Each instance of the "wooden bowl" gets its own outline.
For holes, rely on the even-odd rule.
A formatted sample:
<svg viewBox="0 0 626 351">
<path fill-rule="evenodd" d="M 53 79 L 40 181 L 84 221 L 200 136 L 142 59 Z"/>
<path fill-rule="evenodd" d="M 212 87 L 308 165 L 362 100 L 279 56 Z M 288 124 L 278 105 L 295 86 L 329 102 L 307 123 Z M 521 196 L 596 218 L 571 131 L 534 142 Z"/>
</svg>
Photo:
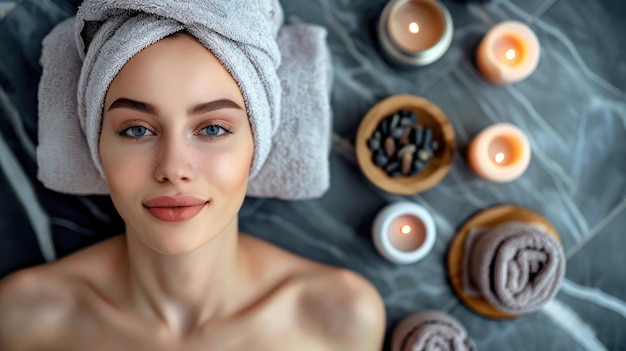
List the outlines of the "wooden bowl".
<svg viewBox="0 0 626 351">
<path fill-rule="evenodd" d="M 561 239 L 555 227 L 544 217 L 540 214 L 530 209 L 524 207 L 512 205 L 500 205 L 483 210 L 464 223 L 453 239 L 448 252 L 448 273 L 451 284 L 455 292 L 461 301 L 472 310 L 480 315 L 494 319 L 512 319 L 520 315 L 508 314 L 500 311 L 495 308 L 483 296 L 471 296 L 466 294 L 463 289 L 463 275 L 464 265 L 465 245 L 466 238 L 470 229 L 476 227 L 489 229 L 508 222 L 522 222 L 531 225 L 535 224 L 543 226 L 548 233 L 560 241 Z"/>
<path fill-rule="evenodd" d="M 440 108 L 431 102 L 419 96 L 407 95 L 396 95 L 383 100 L 371 108 L 361 122 L 357 134 L 355 147 L 358 161 L 363 172 L 370 181 L 380 188 L 391 193 L 406 195 L 414 194 L 426 191 L 438 184 L 446 175 L 452 163 L 456 148 L 454 128 Z M 373 162 L 373 152 L 368 148 L 367 141 L 373 135 L 381 121 L 391 115 L 403 109 L 414 112 L 418 117 L 418 124 L 432 129 L 433 133 L 433 140 L 438 141 L 439 145 L 428 165 L 418 173 L 412 176 L 391 177 Z"/>
</svg>

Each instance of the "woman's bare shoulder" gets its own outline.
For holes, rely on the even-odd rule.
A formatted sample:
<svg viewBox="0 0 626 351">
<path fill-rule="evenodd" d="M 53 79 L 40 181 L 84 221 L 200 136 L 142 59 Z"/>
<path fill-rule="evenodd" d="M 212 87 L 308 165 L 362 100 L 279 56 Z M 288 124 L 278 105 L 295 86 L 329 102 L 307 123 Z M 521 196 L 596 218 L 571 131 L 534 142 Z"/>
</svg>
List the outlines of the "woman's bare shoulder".
<svg viewBox="0 0 626 351">
<path fill-rule="evenodd" d="M 323 338 L 329 342 L 328 349 L 353 349 L 379 351 L 382 347 L 386 324 L 386 320 L 384 304 L 378 290 L 364 277 L 350 270 L 340 268 L 328 267 L 315 272 L 309 273 L 303 283 L 306 287 L 301 295 L 300 306 L 303 315 L 309 322 L 313 330 L 317 330 Z"/>
<path fill-rule="evenodd" d="M 366 279 L 357 273 L 347 269 L 335 267 L 320 263 L 295 255 L 269 243 L 262 242 L 258 239 L 251 239 L 265 261 L 260 265 L 266 270 L 274 272 L 279 271 L 299 292 L 296 312 L 301 323 L 307 326 L 307 333 L 315 332 L 319 334 L 318 340 L 325 340 L 329 349 L 345 350 L 354 349 L 377 351 L 381 349 L 386 325 L 385 308 L 378 290 Z"/>
<path fill-rule="evenodd" d="M 19 271 L 3 279 L 0 283 L 0 349 L 15 350 L 24 350 L 37 349 L 41 344 L 51 348 L 59 338 L 58 327 L 64 324 L 73 309 L 74 300 L 72 299 L 68 289 L 49 267 L 44 265 Z"/>
<path fill-rule="evenodd" d="M 109 245 L 102 243 L 68 256 L 55 262 L 21 270 L 14 273 L 0 280 L 0 350 L 22 350 L 54 348 L 54 344 L 62 336 L 61 329 L 68 324 L 68 320 L 75 320 L 75 313 L 77 309 L 77 292 L 94 277 L 88 274 L 90 265 L 94 265 L 103 250 L 110 250 Z M 38 345 L 46 345 L 44 348 Z M 38 344 L 33 345 L 36 340 Z"/>
</svg>

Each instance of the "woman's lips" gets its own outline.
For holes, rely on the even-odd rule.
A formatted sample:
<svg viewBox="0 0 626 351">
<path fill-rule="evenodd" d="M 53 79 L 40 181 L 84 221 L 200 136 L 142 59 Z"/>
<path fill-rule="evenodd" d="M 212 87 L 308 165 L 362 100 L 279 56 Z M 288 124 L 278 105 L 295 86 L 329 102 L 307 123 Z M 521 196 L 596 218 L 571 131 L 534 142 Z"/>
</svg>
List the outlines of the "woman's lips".
<svg viewBox="0 0 626 351">
<path fill-rule="evenodd" d="M 167 222 L 176 222 L 189 220 L 197 215 L 209 202 L 192 196 L 179 196 L 175 197 L 169 196 L 160 196 L 149 199 L 142 204 L 150 214 L 157 219 Z"/>
</svg>

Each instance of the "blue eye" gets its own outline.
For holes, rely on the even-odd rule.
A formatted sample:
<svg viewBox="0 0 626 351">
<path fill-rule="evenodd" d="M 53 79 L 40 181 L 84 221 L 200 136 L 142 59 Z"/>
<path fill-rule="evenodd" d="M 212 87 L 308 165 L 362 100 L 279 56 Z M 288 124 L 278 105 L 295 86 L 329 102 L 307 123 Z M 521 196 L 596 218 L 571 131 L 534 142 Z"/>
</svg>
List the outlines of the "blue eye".
<svg viewBox="0 0 626 351">
<path fill-rule="evenodd" d="M 154 135 L 154 133 L 147 128 L 142 126 L 133 126 L 124 130 L 121 134 L 123 136 L 133 138 L 139 138 L 147 136 Z"/>
<path fill-rule="evenodd" d="M 142 126 L 135 126 L 128 128 L 125 132 L 125 134 L 129 136 L 138 137 L 145 136 L 146 132 L 148 131 L 147 128 L 146 128 Z"/>
<path fill-rule="evenodd" d="M 209 136 L 217 136 L 221 134 L 225 131 L 224 128 L 221 127 L 217 125 L 210 125 L 201 129 L 200 133 Z"/>
</svg>

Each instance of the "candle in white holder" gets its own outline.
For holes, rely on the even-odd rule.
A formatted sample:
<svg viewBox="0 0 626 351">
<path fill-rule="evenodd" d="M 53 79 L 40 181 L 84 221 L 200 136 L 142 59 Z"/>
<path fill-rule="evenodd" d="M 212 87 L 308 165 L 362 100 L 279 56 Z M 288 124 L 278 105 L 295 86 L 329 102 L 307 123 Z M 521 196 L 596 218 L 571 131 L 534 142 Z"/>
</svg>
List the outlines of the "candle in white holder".
<svg viewBox="0 0 626 351">
<path fill-rule="evenodd" d="M 374 242 L 376 247 L 382 256 L 395 263 L 402 264 L 407 264 L 416 262 L 425 257 L 433 247 L 436 236 L 436 229 L 433 218 L 425 208 L 414 203 L 408 202 L 398 202 L 388 206 L 379 212 L 374 221 L 372 232 Z"/>
</svg>

